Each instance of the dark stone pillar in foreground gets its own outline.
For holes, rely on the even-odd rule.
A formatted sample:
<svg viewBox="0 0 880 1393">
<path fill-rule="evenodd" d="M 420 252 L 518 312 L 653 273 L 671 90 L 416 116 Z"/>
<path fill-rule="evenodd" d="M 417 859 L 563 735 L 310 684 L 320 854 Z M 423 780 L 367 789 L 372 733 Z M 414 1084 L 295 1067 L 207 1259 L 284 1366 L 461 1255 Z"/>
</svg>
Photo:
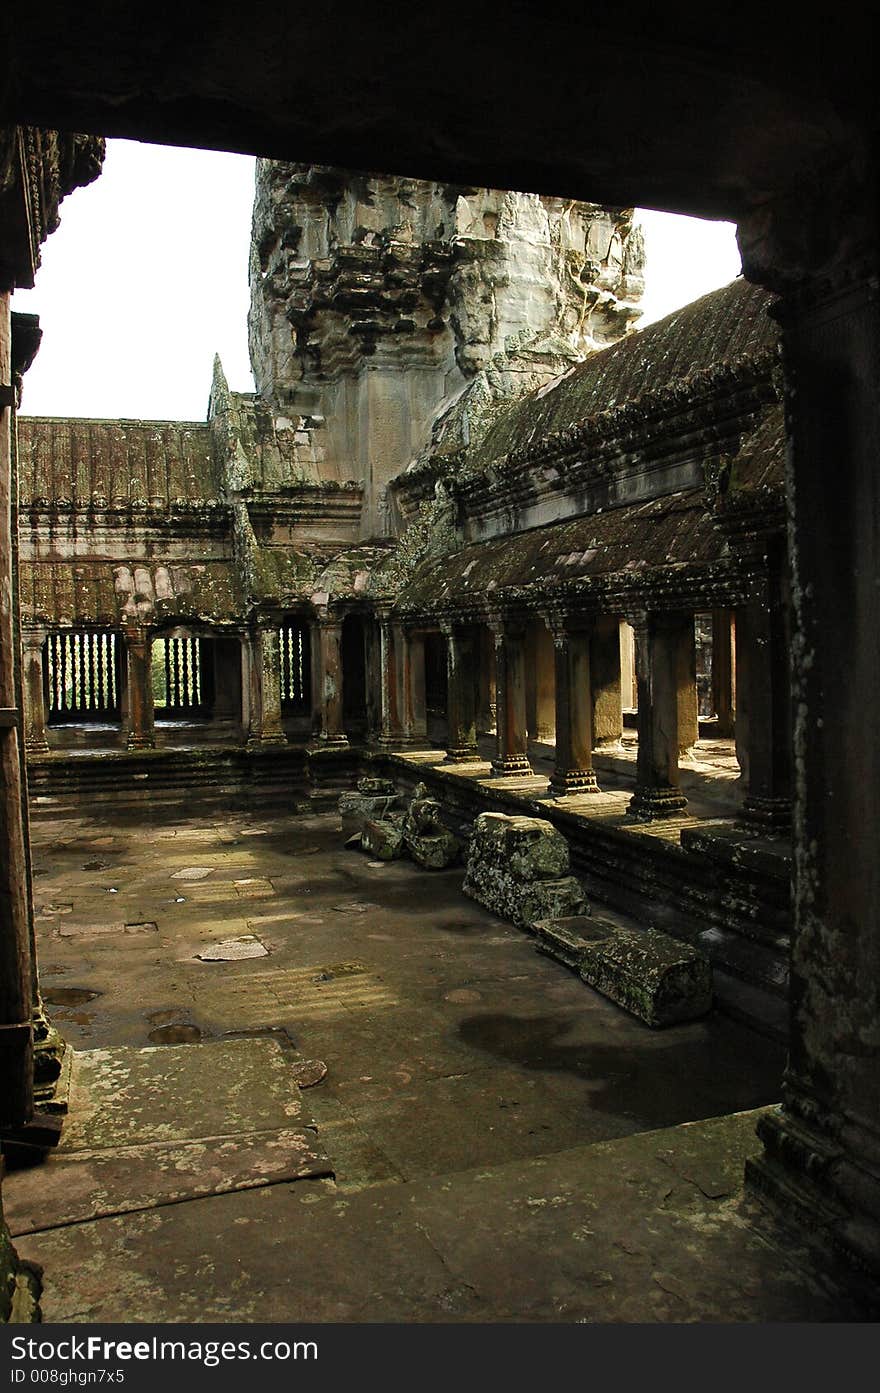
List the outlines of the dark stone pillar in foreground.
<svg viewBox="0 0 880 1393">
<path fill-rule="evenodd" d="M 477 630 L 472 625 L 446 624 L 442 626 L 448 645 L 448 718 L 447 761 L 453 763 L 474 761 L 479 759 L 476 737 L 478 638 Z"/>
<path fill-rule="evenodd" d="M 524 620 L 511 619 L 495 623 L 496 717 L 497 721 L 496 742 L 497 755 L 493 762 L 493 771 L 496 776 L 527 776 L 533 772 L 528 757 L 528 740 L 526 710 L 526 629 Z"/>
<path fill-rule="evenodd" d="M 686 741 L 690 733 L 688 722 L 689 702 L 695 702 L 695 685 L 692 680 L 694 633 L 693 616 L 673 614 L 659 615 L 641 612 L 632 615 L 629 620 L 635 632 L 636 665 L 638 692 L 638 744 L 635 792 L 628 808 L 628 814 L 641 821 L 650 821 L 681 811 L 688 803 L 679 786 L 679 758 L 682 736 Z"/>
<path fill-rule="evenodd" d="M 13 605 L 8 601 L 13 592 L 13 432 L 11 295 L 0 281 L 0 385 L 11 395 L 0 401 L 0 586 L 5 600 L 0 607 L 0 824 L 3 830 L 0 839 L 0 1124 L 19 1126 L 31 1117 L 33 1076 L 32 1015 L 34 968 L 32 950 L 22 769 L 16 672 Z"/>
<path fill-rule="evenodd" d="M 598 786 L 592 763 L 592 702 L 590 668 L 591 624 L 587 621 L 578 624 L 561 620 L 554 628 L 556 713 L 556 757 L 549 787 L 550 794 L 561 796 L 593 790 Z"/>
<path fill-rule="evenodd" d="M 794 932 L 792 953 L 790 1049 L 781 1109 L 758 1124 L 765 1154 L 747 1167 L 749 1182 L 816 1249 L 825 1271 L 834 1255 L 845 1256 L 876 1299 L 880 1290 L 880 726 L 873 716 L 880 684 L 880 334 L 875 189 L 860 188 L 853 172 L 852 187 L 827 191 L 812 223 L 800 206 L 784 223 L 786 257 L 827 255 L 837 208 L 846 207 L 839 266 L 822 266 L 823 275 L 788 291 L 781 310 L 789 426 L 793 612 L 792 675 L 794 730 Z M 747 267 L 766 250 L 766 226 L 762 221 L 754 247 L 741 235 Z M 861 235 L 864 262 L 854 262 Z"/>
</svg>

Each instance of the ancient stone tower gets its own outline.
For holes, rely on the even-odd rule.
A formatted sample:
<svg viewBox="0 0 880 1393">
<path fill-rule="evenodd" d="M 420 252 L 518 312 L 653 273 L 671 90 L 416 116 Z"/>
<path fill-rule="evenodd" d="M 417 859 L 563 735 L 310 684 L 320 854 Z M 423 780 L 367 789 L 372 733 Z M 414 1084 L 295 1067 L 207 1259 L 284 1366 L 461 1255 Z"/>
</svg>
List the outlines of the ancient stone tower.
<svg viewBox="0 0 880 1393">
<path fill-rule="evenodd" d="M 632 212 L 534 195 L 348 173 L 323 167 L 263 160 L 258 163 L 251 264 L 250 348 L 257 389 L 273 416 L 276 430 L 292 434 L 300 479 L 364 481 L 363 538 L 378 537 L 393 531 L 385 488 L 428 443 L 436 418 L 482 374 L 484 400 L 508 399 L 552 379 L 591 349 L 617 340 L 638 315 L 643 259 L 641 235 L 632 227 Z"/>
</svg>

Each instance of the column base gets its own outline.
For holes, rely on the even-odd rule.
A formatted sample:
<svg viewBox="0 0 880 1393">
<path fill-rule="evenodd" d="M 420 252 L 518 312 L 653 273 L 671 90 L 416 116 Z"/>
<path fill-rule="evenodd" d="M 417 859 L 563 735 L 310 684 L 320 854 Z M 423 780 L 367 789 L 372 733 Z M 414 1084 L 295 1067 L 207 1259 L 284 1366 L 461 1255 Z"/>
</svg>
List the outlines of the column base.
<svg viewBox="0 0 880 1393">
<path fill-rule="evenodd" d="M 765 1148 L 764 1153 L 745 1162 L 745 1191 L 769 1211 L 774 1220 L 803 1248 L 823 1276 L 877 1306 L 880 1296 L 880 1196 L 868 1171 L 847 1160 L 842 1148 L 798 1118 L 780 1109 L 762 1116 L 756 1130 Z"/>
<path fill-rule="evenodd" d="M 781 798 L 777 799 L 763 797 L 756 795 L 746 795 L 741 808 L 738 821 L 742 826 L 751 831 L 762 832 L 766 835 L 788 832 L 791 827 L 792 810 L 790 800 Z"/>
<path fill-rule="evenodd" d="M 26 755 L 42 755 L 50 753 L 50 748 L 47 738 L 37 739 L 26 740 L 25 745 L 25 751 Z"/>
<path fill-rule="evenodd" d="M 662 819 L 680 812 L 687 806 L 687 799 L 679 790 L 671 788 L 637 788 L 627 808 L 627 816 L 637 821 L 646 822 Z"/>
<path fill-rule="evenodd" d="M 252 748 L 275 747 L 285 746 L 289 743 L 286 735 L 281 733 L 277 734 L 256 736 L 249 736 L 246 742 L 246 748 Z"/>
<path fill-rule="evenodd" d="M 428 748 L 427 736 L 421 737 L 407 734 L 393 735 L 380 734 L 373 742 L 374 746 L 381 750 L 393 751 L 407 749 Z"/>
<path fill-rule="evenodd" d="M 508 756 L 502 759 L 492 760 L 492 771 L 494 777 L 527 777 L 533 775 L 533 770 L 527 756 L 523 754 Z"/>
<path fill-rule="evenodd" d="M 481 756 L 478 748 L 475 746 L 459 746 L 448 749 L 443 763 L 448 764 L 481 762 Z"/>
<path fill-rule="evenodd" d="M 41 1004 L 33 1012 L 34 1065 L 33 1088 L 34 1105 L 37 1109 L 44 1110 L 55 1102 L 68 1044 L 48 1019 Z"/>
<path fill-rule="evenodd" d="M 548 788 L 548 794 L 555 797 L 561 797 L 574 794 L 598 791 L 597 777 L 593 770 L 574 769 L 562 771 L 553 771 Z"/>
<path fill-rule="evenodd" d="M 318 748 L 343 748 L 348 747 L 350 743 L 348 738 L 345 734 L 329 735 L 321 733 L 317 736 L 315 742 Z"/>
<path fill-rule="evenodd" d="M 155 748 L 155 739 L 151 737 L 129 736 L 126 742 L 126 748 L 130 751 L 142 750 Z"/>
</svg>

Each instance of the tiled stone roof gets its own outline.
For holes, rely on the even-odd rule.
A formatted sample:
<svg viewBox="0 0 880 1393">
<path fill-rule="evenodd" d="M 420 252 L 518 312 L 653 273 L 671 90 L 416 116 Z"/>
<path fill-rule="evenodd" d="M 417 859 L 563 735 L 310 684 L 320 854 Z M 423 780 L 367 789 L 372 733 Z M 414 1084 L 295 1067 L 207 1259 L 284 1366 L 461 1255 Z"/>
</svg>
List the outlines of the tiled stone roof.
<svg viewBox="0 0 880 1393">
<path fill-rule="evenodd" d="M 220 484 L 215 462 L 210 428 L 205 423 L 76 419 L 18 416 L 19 493 L 21 507 L 79 511 L 97 509 L 139 512 L 148 509 L 175 512 L 220 500 Z"/>
</svg>

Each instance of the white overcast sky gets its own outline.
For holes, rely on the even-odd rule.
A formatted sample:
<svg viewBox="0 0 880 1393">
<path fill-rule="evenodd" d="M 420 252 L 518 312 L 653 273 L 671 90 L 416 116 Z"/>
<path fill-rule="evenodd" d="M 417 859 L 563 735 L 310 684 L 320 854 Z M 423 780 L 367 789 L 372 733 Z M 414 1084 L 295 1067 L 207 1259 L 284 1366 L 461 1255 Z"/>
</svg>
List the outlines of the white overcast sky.
<svg viewBox="0 0 880 1393">
<path fill-rule="evenodd" d="M 248 258 L 255 161 L 248 157 L 111 140 L 102 176 L 62 202 L 60 228 L 44 244 L 35 290 L 14 294 L 13 311 L 39 314 L 44 336 L 40 351 L 25 380 L 22 409 L 26 414 L 204 420 L 215 353 L 219 353 L 232 389 L 254 391 L 247 352 Z M 646 238 L 647 264 L 643 326 L 736 277 L 741 267 L 732 226 L 640 210 Z"/>
</svg>

